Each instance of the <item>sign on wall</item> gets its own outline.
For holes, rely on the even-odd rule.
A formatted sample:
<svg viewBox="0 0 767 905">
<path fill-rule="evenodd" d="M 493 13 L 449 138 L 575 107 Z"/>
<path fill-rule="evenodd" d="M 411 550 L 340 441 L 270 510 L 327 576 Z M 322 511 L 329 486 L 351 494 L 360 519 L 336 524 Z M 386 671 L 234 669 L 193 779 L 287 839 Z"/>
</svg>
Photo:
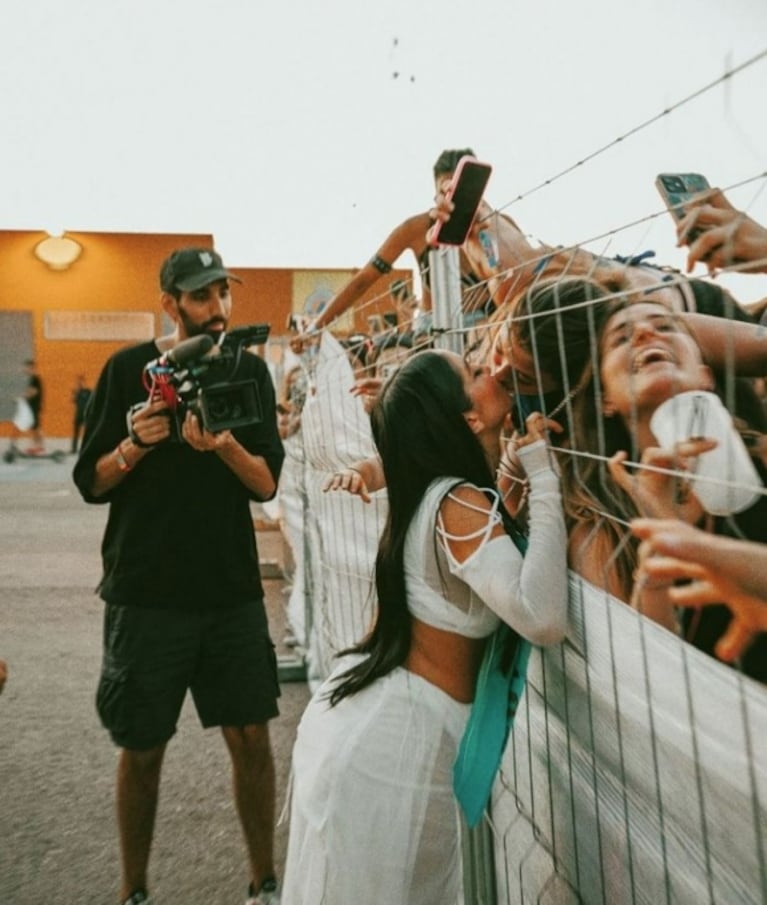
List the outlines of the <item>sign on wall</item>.
<svg viewBox="0 0 767 905">
<path fill-rule="evenodd" d="M 352 271 L 301 270 L 293 272 L 292 299 L 292 313 L 312 319 L 318 315 L 338 291 L 354 276 Z M 350 309 L 342 315 L 333 326 L 343 331 L 353 330 L 353 314 Z"/>
<path fill-rule="evenodd" d="M 44 324 L 44 335 L 47 340 L 126 341 L 151 339 L 155 333 L 155 315 L 150 312 L 96 312 L 74 311 L 50 311 L 45 313 Z"/>
</svg>

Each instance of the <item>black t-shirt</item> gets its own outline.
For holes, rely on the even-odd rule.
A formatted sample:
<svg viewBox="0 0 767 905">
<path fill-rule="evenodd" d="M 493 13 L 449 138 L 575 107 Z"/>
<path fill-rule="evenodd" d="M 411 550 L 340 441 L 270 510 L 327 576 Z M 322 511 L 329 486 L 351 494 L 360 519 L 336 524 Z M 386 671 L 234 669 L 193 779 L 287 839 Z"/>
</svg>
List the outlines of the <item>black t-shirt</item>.
<svg viewBox="0 0 767 905">
<path fill-rule="evenodd" d="M 751 314 L 740 306 L 731 294 L 718 285 L 704 280 L 692 278 L 688 280 L 695 302 L 695 310 L 700 313 L 727 318 L 733 320 L 754 323 L 755 321 Z"/>
<path fill-rule="evenodd" d="M 106 363 L 90 402 L 81 452 L 72 476 L 86 502 L 109 503 L 109 514 L 102 543 L 103 577 L 99 590 L 103 599 L 111 603 L 161 608 L 212 609 L 235 606 L 263 596 L 253 522 L 249 504 L 253 496 L 214 452 L 198 452 L 182 442 L 164 442 L 147 454 L 114 490 L 96 499 L 91 492 L 96 462 L 127 436 L 126 416 L 129 408 L 148 397 L 141 378 L 145 365 L 159 355 L 153 341 L 119 351 Z M 259 357 L 243 351 L 237 370 L 228 380 L 255 380 L 263 411 L 263 422 L 233 429 L 236 439 L 250 452 L 264 457 L 276 482 L 285 456 L 277 430 L 274 389 L 266 364 Z"/>
</svg>

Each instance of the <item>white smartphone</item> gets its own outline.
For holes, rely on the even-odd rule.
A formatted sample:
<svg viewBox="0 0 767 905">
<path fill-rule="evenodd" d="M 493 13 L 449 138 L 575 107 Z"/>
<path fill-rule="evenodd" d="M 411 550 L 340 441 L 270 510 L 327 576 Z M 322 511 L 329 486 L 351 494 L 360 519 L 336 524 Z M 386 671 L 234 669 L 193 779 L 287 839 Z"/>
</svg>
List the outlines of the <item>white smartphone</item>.
<svg viewBox="0 0 767 905">
<path fill-rule="evenodd" d="M 466 155 L 460 159 L 446 194 L 447 198 L 453 203 L 454 207 L 449 220 L 438 225 L 432 236 L 432 245 L 462 245 L 467 237 L 492 171 L 491 165 L 479 161 L 473 157 Z"/>
</svg>

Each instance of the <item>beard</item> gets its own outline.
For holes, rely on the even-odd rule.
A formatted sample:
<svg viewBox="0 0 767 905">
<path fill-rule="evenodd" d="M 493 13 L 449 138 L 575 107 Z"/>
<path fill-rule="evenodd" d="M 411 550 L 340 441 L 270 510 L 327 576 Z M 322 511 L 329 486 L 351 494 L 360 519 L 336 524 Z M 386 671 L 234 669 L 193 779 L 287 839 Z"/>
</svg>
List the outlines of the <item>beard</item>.
<svg viewBox="0 0 767 905">
<path fill-rule="evenodd" d="M 227 327 L 229 322 L 224 318 L 213 318 L 200 324 L 192 320 L 180 304 L 177 304 L 177 310 L 179 318 L 185 334 L 189 338 L 196 336 L 205 334 L 210 335 L 216 342 Z"/>
</svg>

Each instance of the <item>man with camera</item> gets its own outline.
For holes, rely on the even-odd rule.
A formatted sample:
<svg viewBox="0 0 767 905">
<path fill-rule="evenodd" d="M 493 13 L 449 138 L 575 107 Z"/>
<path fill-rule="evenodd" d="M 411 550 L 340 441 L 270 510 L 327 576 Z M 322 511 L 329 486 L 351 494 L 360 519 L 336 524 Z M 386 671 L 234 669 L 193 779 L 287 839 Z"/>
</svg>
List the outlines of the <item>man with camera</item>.
<svg viewBox="0 0 767 905">
<path fill-rule="evenodd" d="M 273 864 L 274 772 L 267 721 L 277 715 L 278 688 L 275 652 L 268 631 L 250 503 L 274 496 L 284 455 L 277 428 L 274 390 L 265 361 L 243 349 L 248 331 L 232 342 L 226 332 L 231 312 L 230 275 L 215 250 L 189 247 L 172 253 L 161 266 L 161 305 L 176 327 L 171 335 L 123 349 L 107 360 L 90 403 L 82 447 L 72 477 L 86 502 L 110 504 L 102 548 L 104 574 L 98 590 L 105 603 L 102 670 L 97 693 L 97 710 L 120 752 L 117 774 L 117 814 L 122 864 L 121 901 L 126 905 L 149 903 L 147 873 L 164 751 L 174 732 L 186 692 L 190 689 L 202 727 L 220 727 L 231 757 L 235 800 L 247 846 L 251 875 L 249 905 L 276 905 L 280 897 Z"/>
</svg>

